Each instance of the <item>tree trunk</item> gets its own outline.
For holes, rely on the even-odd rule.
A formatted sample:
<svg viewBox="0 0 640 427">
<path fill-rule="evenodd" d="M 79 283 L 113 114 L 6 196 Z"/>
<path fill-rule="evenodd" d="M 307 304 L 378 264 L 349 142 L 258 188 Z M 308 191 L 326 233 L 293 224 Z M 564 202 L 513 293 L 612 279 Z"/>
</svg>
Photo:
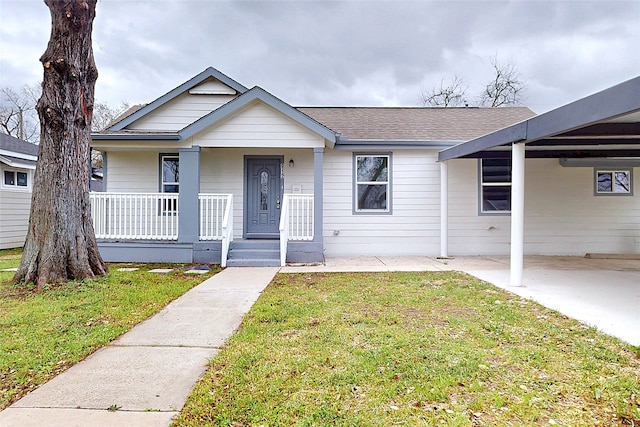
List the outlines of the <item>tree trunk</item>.
<svg viewBox="0 0 640 427">
<path fill-rule="evenodd" d="M 49 7 L 52 19 L 51 39 L 41 59 L 44 69 L 43 93 L 36 106 L 41 124 L 39 155 L 34 179 L 29 228 L 20 265 L 14 279 L 35 283 L 39 290 L 45 284 L 74 279 L 93 278 L 108 271 L 99 253 L 91 220 L 89 193 L 90 171 L 90 133 L 94 99 L 94 87 L 98 75 L 93 55 L 91 34 L 97 0 L 45 0 L 45 4 Z"/>
</svg>

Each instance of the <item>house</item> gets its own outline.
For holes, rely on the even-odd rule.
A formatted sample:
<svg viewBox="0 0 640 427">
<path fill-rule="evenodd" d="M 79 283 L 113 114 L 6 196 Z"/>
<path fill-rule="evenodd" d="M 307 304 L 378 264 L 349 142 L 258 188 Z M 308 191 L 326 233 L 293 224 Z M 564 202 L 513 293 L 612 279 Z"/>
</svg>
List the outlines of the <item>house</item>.
<svg viewBox="0 0 640 427">
<path fill-rule="evenodd" d="M 92 214 L 102 256 L 108 261 L 167 261 L 220 263 L 224 265 L 259 265 L 288 262 L 321 262 L 325 256 L 482 255 L 508 254 L 511 247 L 511 164 L 509 147 L 489 147 L 481 157 L 471 154 L 438 157 L 479 138 L 533 120 L 535 114 L 526 108 L 420 108 L 294 107 L 259 87 L 248 88 L 211 67 L 159 98 L 134 110 L 104 131 L 92 135 L 92 146 L 103 153 L 103 193 L 92 193 Z M 576 167 L 559 158 L 540 158 L 527 167 L 530 187 L 525 252 L 533 254 L 583 254 L 587 252 L 637 252 L 639 222 L 631 212 L 618 222 L 611 219 L 612 213 L 638 205 L 632 191 L 620 191 L 621 181 L 633 183 L 633 164 L 622 171 L 605 161 L 594 173 L 594 165 Z"/>
<path fill-rule="evenodd" d="M 23 247 L 27 231 L 30 212 L 32 181 L 38 154 L 38 146 L 5 134 L 0 134 L 0 249 Z"/>
</svg>

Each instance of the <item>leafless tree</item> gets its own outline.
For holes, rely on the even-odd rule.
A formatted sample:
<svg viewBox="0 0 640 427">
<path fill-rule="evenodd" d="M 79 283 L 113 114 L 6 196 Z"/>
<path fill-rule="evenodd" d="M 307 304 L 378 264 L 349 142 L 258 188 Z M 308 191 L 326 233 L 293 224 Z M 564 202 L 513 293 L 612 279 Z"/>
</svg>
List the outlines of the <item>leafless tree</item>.
<svg viewBox="0 0 640 427">
<path fill-rule="evenodd" d="M 525 85 L 514 63 L 510 61 L 505 63 L 498 62 L 497 55 L 490 59 L 495 72 L 493 80 L 487 84 L 480 98 L 480 104 L 484 106 L 495 107 L 510 105 L 517 105 L 521 104 Z"/>
<path fill-rule="evenodd" d="M 22 140 L 37 143 L 39 135 L 39 123 L 35 106 L 41 92 L 41 88 L 39 84 L 35 84 L 31 85 L 25 84 L 17 91 L 10 87 L 4 87 L 0 88 L 0 132 L 7 134 Z"/>
<path fill-rule="evenodd" d="M 423 90 L 421 95 L 423 106 L 440 107 L 454 107 L 462 105 L 466 102 L 465 97 L 467 87 L 462 78 L 456 75 L 447 83 L 444 78 L 441 80 L 439 88 L 435 87 L 428 91 Z"/>
<path fill-rule="evenodd" d="M 130 103 L 127 101 L 122 101 L 118 107 L 113 107 L 103 102 L 96 102 L 94 106 L 92 125 L 92 131 L 97 132 L 106 129 L 117 117 L 130 108 Z"/>
<path fill-rule="evenodd" d="M 44 68 L 44 77 L 42 94 L 36 106 L 41 124 L 39 157 L 35 173 L 29 227 L 20 265 L 14 279 L 35 283 L 39 290 L 46 284 L 55 283 L 71 279 L 86 279 L 106 274 L 107 268 L 99 252 L 91 219 L 89 192 L 89 172 L 90 138 L 94 101 L 94 89 L 98 74 L 94 59 L 92 45 L 92 30 L 97 0 L 44 0 L 51 13 L 52 29 L 48 47 L 40 59 Z"/>
</svg>

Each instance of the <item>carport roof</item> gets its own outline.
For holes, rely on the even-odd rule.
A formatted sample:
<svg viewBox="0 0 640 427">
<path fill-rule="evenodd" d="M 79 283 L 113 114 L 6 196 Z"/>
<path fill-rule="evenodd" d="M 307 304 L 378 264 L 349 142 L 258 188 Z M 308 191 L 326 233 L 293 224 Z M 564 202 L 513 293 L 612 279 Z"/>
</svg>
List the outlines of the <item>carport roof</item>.
<svg viewBox="0 0 640 427">
<path fill-rule="evenodd" d="M 640 159 L 640 76 L 632 79 L 556 109 L 441 151 L 439 155 L 439 162 L 457 158 L 492 158 L 509 157 L 512 143 L 526 143 L 526 158 L 633 158 Z"/>
</svg>

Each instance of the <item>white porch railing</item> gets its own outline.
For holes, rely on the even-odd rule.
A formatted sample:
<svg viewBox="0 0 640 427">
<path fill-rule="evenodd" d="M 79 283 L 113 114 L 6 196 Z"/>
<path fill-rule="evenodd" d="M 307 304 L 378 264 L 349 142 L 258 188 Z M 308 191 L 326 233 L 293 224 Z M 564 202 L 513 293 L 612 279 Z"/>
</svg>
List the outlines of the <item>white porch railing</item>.
<svg viewBox="0 0 640 427">
<path fill-rule="evenodd" d="M 223 240 L 224 236 L 224 218 L 228 209 L 232 209 L 232 194 L 207 194 L 201 193 L 199 196 L 199 240 Z"/>
<path fill-rule="evenodd" d="M 229 248 L 230 243 L 233 239 L 233 194 L 199 194 L 200 216 L 200 240 L 221 240 L 221 267 L 226 267 Z"/>
<path fill-rule="evenodd" d="M 283 201 L 280 224 L 280 255 L 281 267 L 286 264 L 287 245 L 289 241 L 306 241 L 313 240 L 314 236 L 314 199 L 313 195 L 307 194 L 288 194 L 283 196 Z"/>
<path fill-rule="evenodd" d="M 164 240 L 176 240 L 178 236 L 178 217 L 179 209 L 177 193 L 90 193 L 91 212 L 95 234 L 98 239 Z"/>
</svg>

